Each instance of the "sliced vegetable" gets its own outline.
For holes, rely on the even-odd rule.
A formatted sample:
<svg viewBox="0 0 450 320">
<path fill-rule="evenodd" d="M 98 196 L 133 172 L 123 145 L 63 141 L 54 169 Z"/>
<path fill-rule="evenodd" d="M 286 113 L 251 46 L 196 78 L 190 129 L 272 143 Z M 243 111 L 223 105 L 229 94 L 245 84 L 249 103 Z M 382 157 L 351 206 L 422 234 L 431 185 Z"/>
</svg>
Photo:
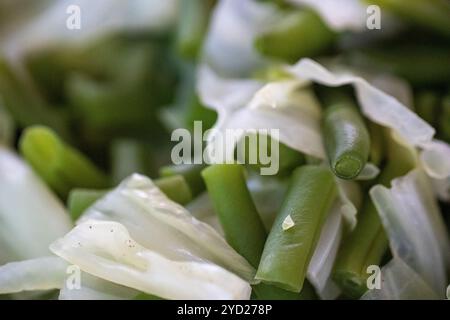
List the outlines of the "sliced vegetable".
<svg viewBox="0 0 450 320">
<path fill-rule="evenodd" d="M 222 226 L 224 230 L 226 239 L 235 250 L 243 256 L 254 266 L 258 266 L 266 238 L 266 232 L 246 184 L 243 167 L 238 164 L 217 164 L 209 167 L 202 172 L 208 191 Z"/>
<path fill-rule="evenodd" d="M 317 244 L 324 222 L 336 195 L 336 187 L 332 173 L 327 168 L 310 165 L 298 168 L 294 171 L 290 187 L 279 213 L 266 242 L 256 278 L 266 283 L 273 284 L 289 291 L 300 292 L 306 275 L 307 269 Z M 283 230 L 282 225 L 285 219 L 290 216 L 295 225 L 287 230 Z M 320 194 L 320 202 L 318 196 Z"/>
</svg>

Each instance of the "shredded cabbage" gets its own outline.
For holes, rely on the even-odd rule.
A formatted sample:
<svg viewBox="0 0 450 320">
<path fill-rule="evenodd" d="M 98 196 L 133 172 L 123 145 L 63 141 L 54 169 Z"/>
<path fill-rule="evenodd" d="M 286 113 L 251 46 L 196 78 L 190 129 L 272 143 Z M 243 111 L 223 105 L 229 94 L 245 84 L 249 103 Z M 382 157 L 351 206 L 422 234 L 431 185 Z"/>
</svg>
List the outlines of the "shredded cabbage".
<svg viewBox="0 0 450 320">
<path fill-rule="evenodd" d="M 2 252 L 3 263 L 46 256 L 50 254 L 48 248 L 49 244 L 69 231 L 72 226 L 70 218 L 62 204 L 25 162 L 20 159 L 17 155 L 5 148 L 0 146 L 0 176 L 2 180 L 0 184 L 0 245 Z"/>
<path fill-rule="evenodd" d="M 404 176 L 393 180 L 391 189 L 380 185 L 374 186 L 370 191 L 370 195 L 377 209 L 389 238 L 391 247 L 394 257 L 400 258 L 421 276 L 439 296 L 443 296 L 445 292 L 445 287 L 447 283 L 446 268 L 450 259 L 450 245 L 448 235 L 428 178 L 419 167 Z"/>
<path fill-rule="evenodd" d="M 422 277 L 399 258 L 394 258 L 381 269 L 381 288 L 367 291 L 360 299 L 365 300 L 435 300 L 440 298 L 430 287 Z"/>
<path fill-rule="evenodd" d="M 163 193 L 159 190 L 149 178 L 138 174 L 134 174 L 123 182 L 114 190 L 98 201 L 83 214 L 81 221 L 92 219 L 99 220 L 116 221 L 122 224 L 127 228 L 134 239 L 148 249 L 159 253 L 170 259 L 181 261 L 188 259 L 201 262 L 210 261 L 232 271 L 248 281 L 253 281 L 255 270 L 247 261 L 230 247 L 222 236 L 210 226 L 196 219 L 183 207 L 172 201 Z"/>
<path fill-rule="evenodd" d="M 97 277 L 147 293 L 168 299 L 250 299 L 251 288 L 248 283 L 232 273 L 217 265 L 191 257 L 187 253 L 183 253 L 184 258 L 175 259 L 155 250 L 146 248 L 131 238 L 127 229 L 120 222 L 87 220 L 77 226 L 65 236 L 52 244 L 50 248 L 54 253 L 73 264 L 78 265 L 80 269 Z M 182 250 L 178 247 L 171 247 L 171 251 Z M 158 242 L 164 241 L 158 238 Z"/>
<path fill-rule="evenodd" d="M 35 259 L 9 263 L 0 267 L 0 294 L 7 294 L 16 293 L 24 291 L 37 291 L 63 288 L 66 277 L 66 271 L 68 264 L 63 260 L 57 257 L 43 257 Z"/>
<path fill-rule="evenodd" d="M 116 284 L 93 276 L 89 274 L 82 272 L 80 276 L 80 288 L 69 289 L 66 285 L 60 291 L 58 300 L 128 300 L 132 299 L 138 295 L 139 291 Z"/>
</svg>

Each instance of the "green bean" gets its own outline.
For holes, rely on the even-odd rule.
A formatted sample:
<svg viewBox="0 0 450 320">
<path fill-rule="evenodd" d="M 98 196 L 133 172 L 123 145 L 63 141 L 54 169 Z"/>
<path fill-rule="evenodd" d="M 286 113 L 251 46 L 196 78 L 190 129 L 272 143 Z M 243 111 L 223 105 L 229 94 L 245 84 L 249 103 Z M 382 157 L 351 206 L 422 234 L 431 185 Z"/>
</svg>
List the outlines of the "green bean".
<svg viewBox="0 0 450 320">
<path fill-rule="evenodd" d="M 357 226 L 345 240 L 340 249 L 334 266 L 333 277 L 336 282 L 348 297 L 353 298 L 358 298 L 367 290 L 366 283 L 369 276 L 367 272 L 367 267 L 371 265 L 380 265 L 383 257 L 388 247 L 388 241 L 383 226 L 379 217 L 377 211 L 369 196 L 359 216 Z M 378 179 L 377 183 L 388 186 L 394 178 L 404 175 L 415 166 L 414 155 L 411 154 L 407 147 L 403 146 L 395 141 L 390 137 L 384 138 L 388 143 L 388 162 Z"/>
<path fill-rule="evenodd" d="M 225 237 L 231 246 L 254 266 L 258 266 L 266 237 L 266 232 L 246 184 L 243 167 L 237 164 L 217 164 L 209 167 L 202 171 L 202 175 L 207 187 L 208 193 L 210 197 L 221 224 L 225 233 Z"/>
<path fill-rule="evenodd" d="M 338 254 L 333 273 L 333 278 L 347 296 L 351 298 L 359 298 L 367 290 L 366 281 L 370 274 L 367 273 L 367 267 L 371 265 L 380 265 L 380 261 L 388 246 L 388 241 L 382 225 L 375 207 L 369 198 L 366 204 L 358 216 L 358 224 L 351 234 L 345 240 Z"/>
<path fill-rule="evenodd" d="M 450 37 L 450 3 L 446 0 L 411 0 L 407 1 L 401 0 L 369 0 L 370 4 L 378 5 L 387 11 L 389 11 L 399 16 L 412 23 L 437 32 L 445 36 Z"/>
<path fill-rule="evenodd" d="M 326 167 L 307 165 L 294 170 L 290 186 L 285 199 L 267 240 L 257 273 L 256 278 L 266 283 L 272 284 L 289 291 L 301 292 L 307 269 L 319 237 L 321 229 L 337 193 L 333 174 Z M 288 220 L 292 222 L 290 227 L 283 227 Z"/>
<path fill-rule="evenodd" d="M 173 201 L 178 203 L 182 205 L 189 203 L 192 199 L 192 195 L 191 190 L 184 177 L 180 175 L 173 175 L 175 176 L 166 177 L 154 180 L 154 182 L 163 193 L 169 198 Z"/>
<path fill-rule="evenodd" d="M 121 139 L 113 142 L 111 147 L 112 171 L 113 180 L 115 183 L 119 183 L 124 179 L 134 173 L 138 173 L 146 175 L 151 175 L 151 159 L 149 149 L 146 145 L 137 141 L 128 139 Z"/>
<path fill-rule="evenodd" d="M 205 189 L 205 184 L 203 180 L 201 175 L 201 171 L 207 166 L 201 165 L 181 164 L 183 165 L 177 165 L 165 166 L 161 168 L 159 173 L 161 177 L 169 177 L 175 175 L 180 175 L 184 177 L 191 190 L 193 198 L 202 193 Z"/>
<path fill-rule="evenodd" d="M 34 126 L 25 130 L 20 139 L 19 146 L 21 152 L 25 158 L 32 167 L 57 194 L 63 198 L 67 197 L 71 189 L 76 188 L 104 188 L 110 186 L 110 182 L 107 176 L 92 163 L 92 162 L 76 149 L 68 145 L 57 136 L 55 132 L 46 127 L 40 126 Z"/>
<path fill-rule="evenodd" d="M 368 159 L 370 148 L 370 137 L 368 131 L 351 98 L 347 96 L 339 89 L 329 89 L 325 91 L 325 103 L 327 108 L 324 117 L 324 140 L 327 154 L 331 168 L 337 177 L 344 179 L 353 179 L 357 177 L 365 165 Z"/>
<path fill-rule="evenodd" d="M 305 158 L 303 154 L 298 151 L 291 148 L 281 142 L 278 142 L 278 154 L 272 153 L 272 141 L 270 136 L 261 134 L 255 134 L 257 135 L 252 137 L 248 136 L 244 136 L 239 142 L 237 146 L 236 153 L 240 152 L 241 156 L 245 155 L 245 164 L 255 169 L 266 168 L 268 164 L 263 161 L 260 153 L 261 139 L 266 139 L 266 151 L 263 153 L 271 157 L 271 161 L 278 161 L 278 167 L 279 169 L 277 175 L 282 176 L 290 174 L 293 169 L 305 163 Z M 252 138 L 256 143 L 256 148 L 252 149 L 250 148 L 253 146 L 250 142 Z"/>
<path fill-rule="evenodd" d="M 323 52 L 330 47 L 334 40 L 335 36 L 334 32 L 329 29 L 315 12 L 307 10 L 308 11 L 297 11 L 292 13 L 288 13 L 285 18 L 281 20 L 280 24 L 274 26 L 271 30 L 264 33 L 257 37 L 255 41 L 255 47 L 264 55 L 281 59 L 291 63 L 296 62 L 300 57 L 314 56 Z"/>
<path fill-rule="evenodd" d="M 435 84 L 446 83 L 450 75 L 450 64 L 448 60 L 448 53 L 449 49 L 444 47 L 438 47 L 434 45 L 408 45 L 400 44 L 381 49 L 370 49 L 353 51 L 346 55 L 345 63 L 347 63 L 358 68 L 364 68 L 372 71 L 383 72 L 397 75 L 418 86 L 427 86 Z"/>
<path fill-rule="evenodd" d="M 434 126 L 437 111 L 440 102 L 440 98 L 438 94 L 433 91 L 427 90 L 422 90 L 417 92 L 415 96 L 415 109 L 418 115 L 423 119 L 433 126 Z"/>
<path fill-rule="evenodd" d="M 0 94 L 4 105 L 16 122 L 22 127 L 39 124 L 47 125 L 53 128 L 62 136 L 68 140 L 70 137 L 67 120 L 64 114 L 46 104 L 40 95 L 34 89 L 31 84 L 18 75 L 8 63 L 0 57 Z"/>
<path fill-rule="evenodd" d="M 438 128 L 439 126 L 439 136 L 444 140 L 450 143 L 450 95 L 447 95 L 442 101 L 442 108 L 440 111 Z"/>
<path fill-rule="evenodd" d="M 103 197 L 109 191 L 105 190 L 81 189 L 73 189 L 69 194 L 67 202 L 67 206 L 70 214 L 72 218 L 75 222 L 85 211 L 99 199 Z"/>
<path fill-rule="evenodd" d="M 214 4 L 214 1 L 208 0 L 192 0 L 188 1 L 181 1 L 180 13 L 178 21 L 176 40 L 176 46 L 180 56 L 191 60 L 195 60 L 202 45 L 203 39 L 205 35 L 208 24 L 209 16 L 211 10 Z"/>
</svg>

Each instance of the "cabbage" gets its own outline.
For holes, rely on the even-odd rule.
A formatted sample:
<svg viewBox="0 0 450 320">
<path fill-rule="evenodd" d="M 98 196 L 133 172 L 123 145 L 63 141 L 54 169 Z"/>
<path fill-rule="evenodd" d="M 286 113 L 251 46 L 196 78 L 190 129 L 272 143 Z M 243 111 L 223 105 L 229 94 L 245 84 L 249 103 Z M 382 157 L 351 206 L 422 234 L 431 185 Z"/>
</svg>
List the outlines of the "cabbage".
<svg viewBox="0 0 450 320">
<path fill-rule="evenodd" d="M 381 269 L 381 288 L 369 290 L 360 298 L 364 300 L 434 300 L 439 299 L 439 297 L 430 287 L 423 278 L 419 275 L 404 262 L 398 258 L 394 258 Z"/>
<path fill-rule="evenodd" d="M 204 192 L 195 199 L 186 205 L 186 209 L 197 219 L 209 225 L 215 229 L 219 234 L 223 236 L 224 232 L 220 223 L 218 217 L 215 212 L 210 198 L 207 192 Z"/>
<path fill-rule="evenodd" d="M 271 28 L 273 24 L 280 19 L 280 15 L 275 7 L 252 0 L 222 0 L 218 2 L 212 15 L 208 33 L 205 39 L 203 50 L 203 61 L 224 76 L 235 77 L 244 76 L 248 75 L 257 68 L 266 64 L 267 60 L 256 51 L 253 44 L 256 36 Z"/>
<path fill-rule="evenodd" d="M 446 267 L 450 264 L 450 245 L 448 235 L 428 178 L 422 169 L 418 168 L 412 171 L 403 177 L 395 179 L 391 182 L 392 186 L 390 189 L 380 185 L 374 186 L 370 191 L 370 195 L 377 209 L 389 238 L 392 252 L 395 257 L 401 259 L 412 269 L 420 275 L 438 296 L 444 296 L 447 283 Z"/>
<path fill-rule="evenodd" d="M 341 293 L 331 281 L 330 276 L 342 237 L 343 233 L 343 220 L 341 212 L 341 204 L 338 199 L 334 204 L 324 225 L 321 232 L 318 243 L 315 249 L 307 271 L 307 278 L 315 288 L 319 296 L 323 299 L 334 299 Z"/>
<path fill-rule="evenodd" d="M 60 291 L 59 300 L 127 300 L 132 299 L 138 295 L 139 295 L 139 291 L 129 288 L 98 278 L 86 273 L 82 272 L 80 276 L 80 280 L 81 288 L 69 289 L 65 285 Z"/>
<path fill-rule="evenodd" d="M 13 261 L 36 258 L 50 255 L 48 247 L 54 240 L 62 236 L 70 230 L 72 226 L 70 218 L 64 207 L 55 196 L 25 162 L 12 152 L 5 148 L 0 146 L 0 175 L 2 179 L 0 186 L 0 246 L 2 251 L 0 264 Z"/>
<path fill-rule="evenodd" d="M 186 209 L 167 198 L 154 184 L 151 180 L 144 176 L 138 174 L 134 174 L 88 209 L 81 218 L 81 222 L 91 219 L 119 222 L 125 226 L 136 241 L 148 249 L 159 253 L 169 259 L 183 261 L 187 259 L 202 262 L 212 262 L 230 270 L 248 281 L 252 281 L 255 271 L 246 260 L 232 249 L 221 235 L 216 232 L 212 227 L 194 218 Z"/>
<path fill-rule="evenodd" d="M 57 257 L 43 257 L 41 258 L 9 263 L 0 267 L 0 294 L 5 294 L 16 293 L 24 291 L 37 291 L 55 289 L 61 289 L 64 285 L 68 263 Z"/>
<path fill-rule="evenodd" d="M 232 273 L 217 265 L 197 258 L 186 252 L 180 252 L 184 249 L 175 245 L 172 247 L 168 246 L 173 252 L 180 251 L 175 257 L 165 252 L 159 252 L 153 248 L 149 249 L 132 239 L 125 226 L 117 222 L 107 221 L 85 220 L 65 236 L 52 244 L 50 248 L 54 253 L 73 264 L 79 266 L 81 270 L 100 278 L 150 294 L 156 295 L 163 298 L 179 300 L 194 299 L 250 299 L 251 288 L 248 283 Z M 164 242 L 164 239 L 155 238 L 156 242 Z M 153 212 L 146 212 L 150 216 Z M 126 189 L 122 193 L 127 194 Z M 149 230 L 149 235 L 153 232 Z"/>
</svg>

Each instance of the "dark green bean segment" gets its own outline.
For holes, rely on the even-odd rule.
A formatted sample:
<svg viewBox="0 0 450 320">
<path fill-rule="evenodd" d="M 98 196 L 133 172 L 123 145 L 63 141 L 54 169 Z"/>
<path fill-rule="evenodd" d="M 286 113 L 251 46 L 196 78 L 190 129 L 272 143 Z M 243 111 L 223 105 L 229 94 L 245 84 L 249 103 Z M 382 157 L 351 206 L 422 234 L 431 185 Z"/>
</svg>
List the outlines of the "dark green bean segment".
<svg viewBox="0 0 450 320">
<path fill-rule="evenodd" d="M 410 0 L 406 1 L 402 0 L 366 0 L 368 3 L 378 5 L 387 11 L 389 11 L 403 18 L 409 22 L 437 32 L 450 38 L 450 2 L 447 0 Z"/>
<path fill-rule="evenodd" d="M 163 193 L 169 198 L 173 201 L 178 203 L 182 205 L 189 203 L 192 199 L 192 194 L 189 186 L 186 181 L 184 177 L 180 175 L 173 175 L 175 176 L 166 177 L 154 180 L 154 182 Z"/>
<path fill-rule="evenodd" d="M 255 41 L 255 46 L 262 54 L 284 60 L 293 63 L 302 57 L 313 56 L 324 52 L 333 43 L 335 36 L 334 32 L 329 29 L 318 15 L 312 11 L 306 10 L 304 11 L 299 11 L 287 14 L 278 25 L 276 25 L 269 31 L 259 36 Z"/>
<path fill-rule="evenodd" d="M 340 249 L 334 268 L 333 277 L 336 282 L 348 297 L 353 298 L 359 298 L 367 289 L 366 282 L 370 274 L 367 273 L 367 267 L 371 265 L 380 265 L 383 257 L 388 247 L 388 241 L 381 222 L 375 207 L 370 198 L 367 198 L 366 203 L 358 219 L 357 226 L 345 240 Z M 394 178 L 404 175 L 415 166 L 414 159 L 414 155 L 411 155 L 407 148 L 396 142 L 391 137 L 386 136 L 384 140 L 388 142 L 387 151 L 388 163 L 378 179 L 377 183 L 388 186 Z"/>
<path fill-rule="evenodd" d="M 110 182 L 107 176 L 100 170 L 87 158 L 77 150 L 68 145 L 63 141 L 50 128 L 39 126 L 34 126 L 25 130 L 19 142 L 21 152 L 27 161 L 33 168 L 56 193 L 63 198 L 67 197 L 71 189 L 76 188 L 105 188 L 110 186 Z"/>
<path fill-rule="evenodd" d="M 336 195 L 336 186 L 332 172 L 326 167 L 311 165 L 308 165 L 295 169 L 288 192 L 278 215 L 267 240 L 257 273 L 256 278 L 266 283 L 272 284 L 289 291 L 300 292 L 303 286 L 307 269 L 319 237 L 324 222 Z M 290 225 L 286 227 L 286 221 L 291 221 Z"/>
<path fill-rule="evenodd" d="M 165 166 L 161 168 L 159 173 L 161 177 L 169 177 L 175 175 L 180 175 L 184 177 L 190 188 L 193 196 L 194 197 L 198 195 L 205 190 L 205 184 L 201 175 L 201 171 L 207 166 L 203 165 L 187 164 L 183 164 L 181 165 L 175 165 Z"/>
<path fill-rule="evenodd" d="M 439 106 L 440 100 L 440 96 L 436 92 L 429 90 L 423 90 L 418 92 L 415 96 L 414 106 L 416 111 L 419 116 L 433 126 L 436 120 L 437 112 Z"/>
<path fill-rule="evenodd" d="M 363 295 L 367 289 L 366 282 L 370 275 L 367 271 L 367 267 L 371 265 L 379 265 L 382 258 L 388 247 L 388 240 L 384 232 L 384 230 L 375 207 L 369 198 L 368 202 L 359 215 L 357 226 L 345 241 L 338 254 L 334 269 L 333 276 L 334 281 L 339 285 L 347 297 L 356 299 Z"/>
<path fill-rule="evenodd" d="M 357 177 L 365 165 L 368 159 L 370 148 L 370 137 L 364 122 L 351 98 L 346 96 L 345 93 L 336 91 L 337 89 L 330 89 L 325 91 L 326 97 L 324 100 L 327 108 L 324 117 L 324 139 L 326 151 L 332 170 L 339 178 L 346 179 L 353 179 Z"/>
<path fill-rule="evenodd" d="M 215 2 L 211 0 L 190 0 L 188 1 L 181 1 L 180 6 L 178 24 L 177 29 L 176 46 L 180 55 L 184 58 L 194 60 L 197 56 L 202 44 L 203 40 L 208 24 L 209 14 Z"/>
<path fill-rule="evenodd" d="M 225 237 L 231 246 L 254 266 L 256 267 L 259 263 L 266 238 L 266 232 L 246 184 L 243 167 L 238 164 L 217 164 L 209 167 L 202 171 L 202 175 L 205 181 L 210 198 L 217 213 L 221 224 L 225 233 Z"/>
<path fill-rule="evenodd" d="M 70 214 L 72 218 L 75 222 L 85 211 L 99 199 L 104 196 L 108 192 L 107 190 L 73 189 L 70 193 L 68 198 L 67 205 Z"/>
</svg>

